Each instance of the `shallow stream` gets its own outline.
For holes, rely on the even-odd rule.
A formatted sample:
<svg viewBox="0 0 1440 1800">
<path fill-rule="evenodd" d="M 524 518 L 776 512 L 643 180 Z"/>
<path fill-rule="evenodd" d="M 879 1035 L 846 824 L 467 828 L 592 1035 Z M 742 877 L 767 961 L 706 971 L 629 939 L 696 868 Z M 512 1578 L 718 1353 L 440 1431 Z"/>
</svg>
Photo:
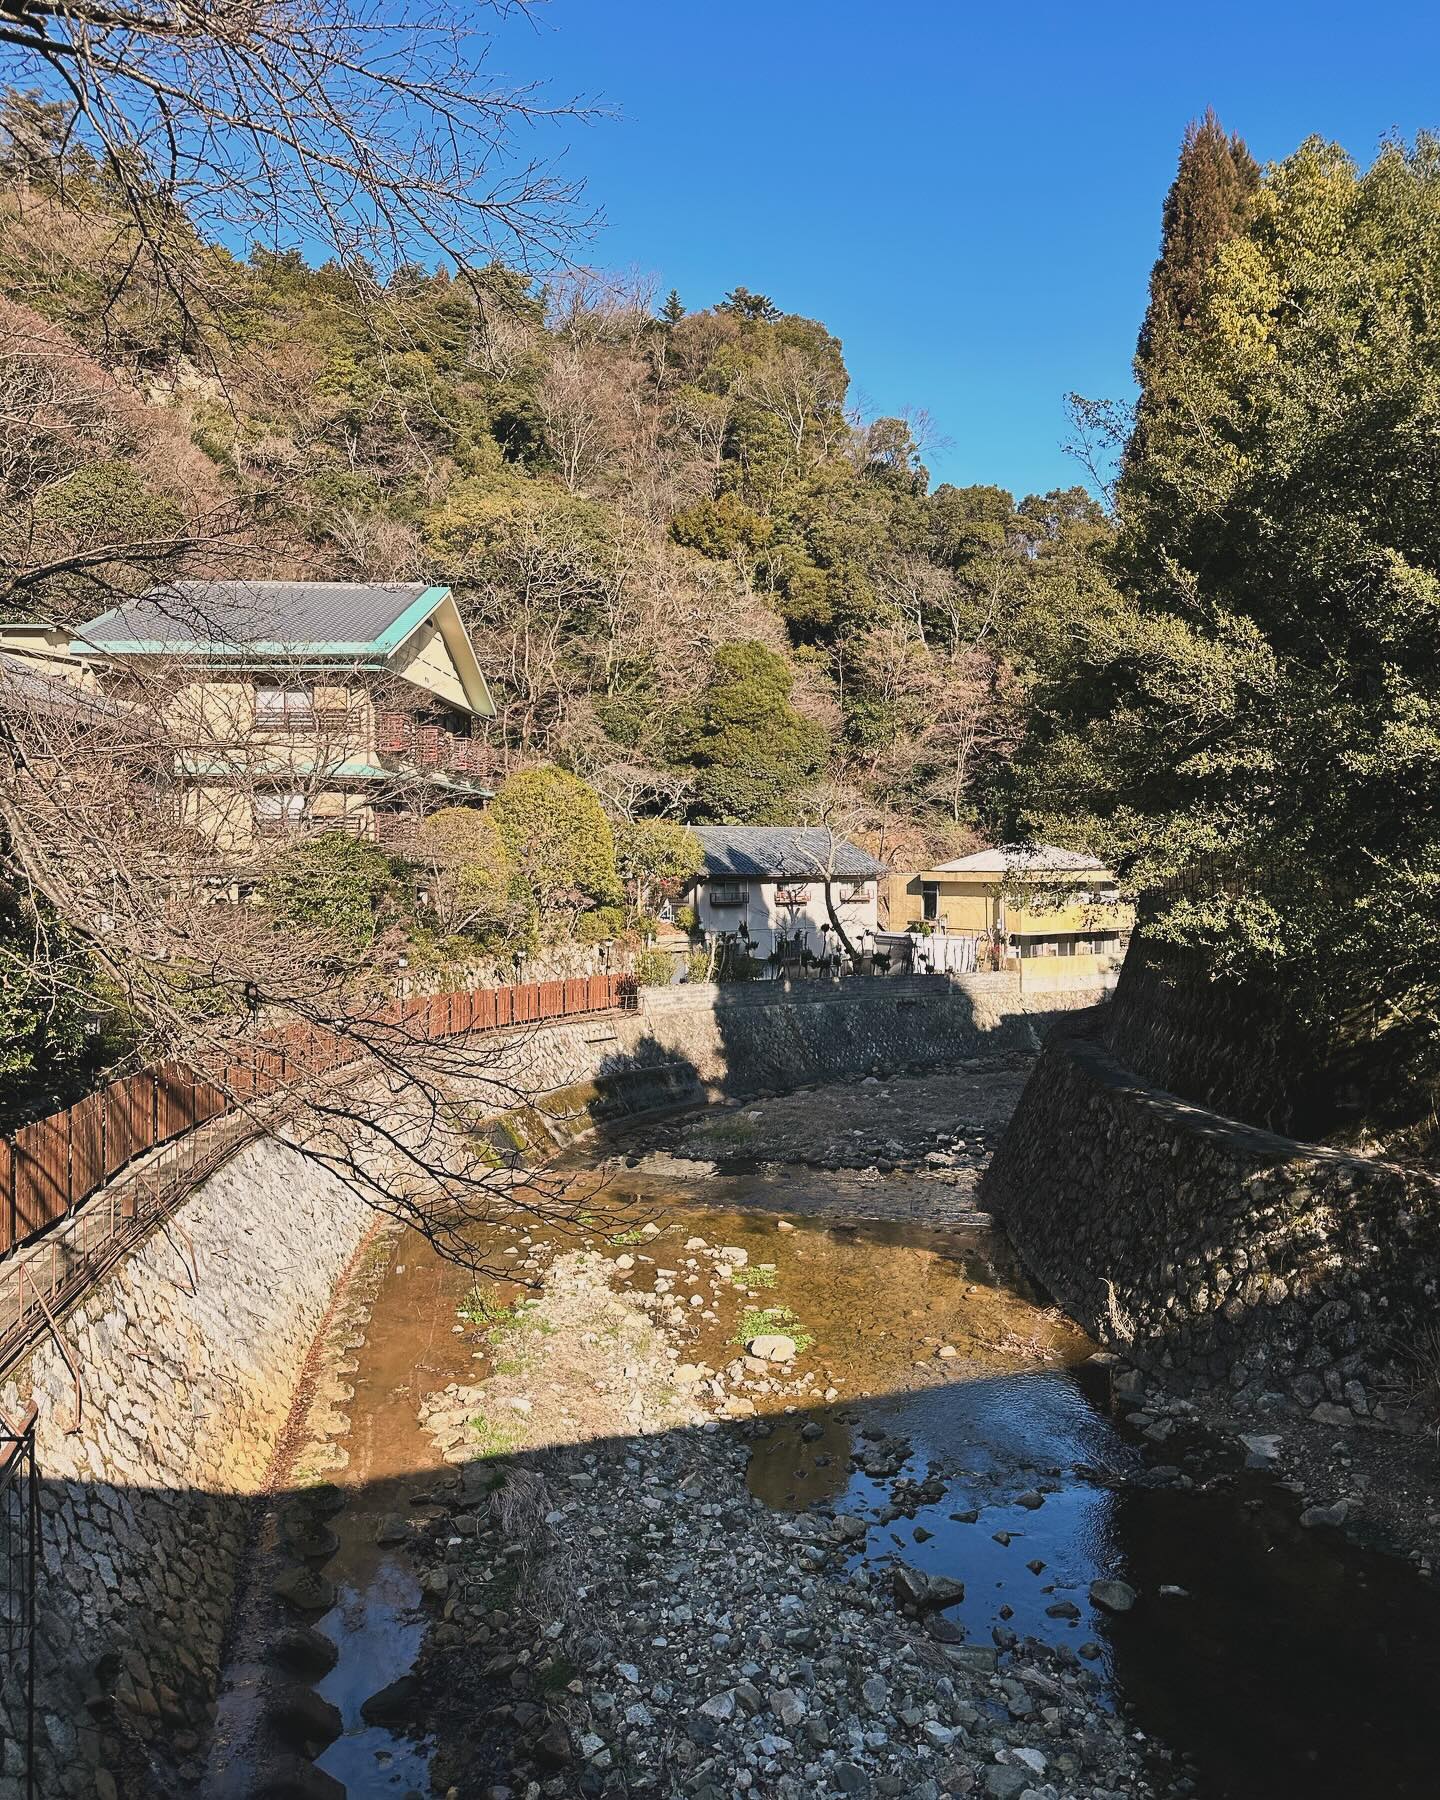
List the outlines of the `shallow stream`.
<svg viewBox="0 0 1440 1800">
<path fill-rule="evenodd" d="M 950 1615 L 979 1646 L 1034 1635 L 1084 1656 L 1136 1732 L 1167 1746 L 1175 1759 L 1157 1767 L 1159 1788 L 1228 1800 L 1433 1795 L 1436 1763 L 1426 1721 L 1440 1678 L 1440 1600 L 1401 1562 L 1299 1527 L 1297 1497 L 1264 1476 L 1242 1472 L 1236 1451 L 1183 1426 L 1160 1446 L 1119 1421 L 1095 1347 L 1030 1290 L 999 1231 L 976 1226 L 937 1229 L 746 1210 L 743 1178 L 718 1183 L 727 1205 L 700 1204 L 718 1185 L 588 1195 L 580 1237 L 491 1227 L 475 1243 L 486 1264 L 515 1274 L 480 1286 L 495 1307 L 522 1295 L 552 1252 L 584 1243 L 621 1263 L 618 1281 L 665 1292 L 692 1236 L 745 1251 L 745 1274 L 726 1310 L 687 1320 L 685 1357 L 719 1371 L 736 1358 L 746 1310 L 782 1307 L 812 1344 L 803 1353 L 804 1391 L 754 1392 L 759 1419 L 750 1472 L 751 1492 L 777 1510 L 828 1500 L 870 1522 L 857 1554 L 878 1564 L 894 1558 L 963 1580 L 967 1594 Z M 408 1670 L 422 1639 L 421 1596 L 404 1550 L 377 1543 L 386 1514 L 420 1505 L 442 1466 L 415 1416 L 422 1396 L 449 1383 L 482 1380 L 490 1350 L 462 1316 L 474 1278 L 412 1235 L 397 1238 L 356 1365 L 339 1552 L 326 1567 L 340 1598 L 318 1626 L 340 1644 L 340 1660 L 318 1689 L 342 1710 L 345 1734 L 318 1760 L 353 1795 L 426 1794 L 431 1747 L 362 1720 L 362 1701 Z M 1140 1592 L 1134 1609 L 1118 1617 L 1091 1604 L 1091 1581 L 1120 1577 Z M 770 1175 L 752 1195 L 772 1210 L 785 1188 Z"/>
</svg>

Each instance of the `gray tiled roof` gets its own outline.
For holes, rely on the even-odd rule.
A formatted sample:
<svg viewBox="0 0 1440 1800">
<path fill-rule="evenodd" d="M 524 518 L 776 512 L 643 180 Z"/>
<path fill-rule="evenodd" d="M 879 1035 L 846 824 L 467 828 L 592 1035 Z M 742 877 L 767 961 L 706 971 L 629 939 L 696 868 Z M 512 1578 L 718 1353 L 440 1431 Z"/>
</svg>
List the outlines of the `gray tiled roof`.
<svg viewBox="0 0 1440 1800">
<path fill-rule="evenodd" d="M 91 621 L 76 634 L 95 647 L 124 655 L 127 649 L 201 653 L 246 647 L 271 653 L 356 654 L 376 645 L 404 614 L 432 592 L 437 601 L 444 591 L 420 582 L 392 584 L 239 580 L 233 581 L 180 581 L 155 590 Z"/>
<path fill-rule="evenodd" d="M 141 710 L 121 700 L 84 689 L 76 682 L 44 671 L 25 659 L 0 652 L 0 711 L 25 709 L 33 713 L 59 716 L 76 723 L 125 723 L 142 720 Z"/>
<path fill-rule="evenodd" d="M 719 876 L 797 880 L 833 878 L 851 880 L 875 879 L 891 871 L 852 843 L 823 828 L 712 826 L 693 828 L 704 853 L 704 879 Z"/>
<path fill-rule="evenodd" d="M 1004 875 L 1010 873 L 1103 871 L 1105 865 L 1092 856 L 1053 845 L 1010 844 L 980 851 L 936 866 L 936 873 L 975 873 Z"/>
</svg>

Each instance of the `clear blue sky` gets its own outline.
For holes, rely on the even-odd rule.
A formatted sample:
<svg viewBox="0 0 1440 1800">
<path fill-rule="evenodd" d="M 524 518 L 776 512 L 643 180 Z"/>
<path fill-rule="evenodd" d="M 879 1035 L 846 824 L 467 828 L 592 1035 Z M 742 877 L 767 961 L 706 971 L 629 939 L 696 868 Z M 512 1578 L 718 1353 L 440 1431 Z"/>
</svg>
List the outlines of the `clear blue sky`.
<svg viewBox="0 0 1440 1800">
<path fill-rule="evenodd" d="M 1123 397 L 1167 189 L 1185 122 L 1211 104 L 1262 161 L 1284 156 L 1311 132 L 1336 139 L 1367 162 L 1385 134 L 1440 125 L 1440 8 L 1419 4 L 1265 3 L 978 6 L 955 0 L 863 5 L 834 0 L 549 0 L 537 31 L 507 25 L 495 47 L 494 68 L 603 99 L 619 117 L 575 131 L 566 161 L 608 220 L 585 258 L 598 267 L 642 270 L 698 308 L 740 283 L 827 324 L 844 342 L 856 399 L 870 413 L 925 406 L 948 443 L 928 456 L 935 479 L 997 482 L 1023 494 L 1079 480 L 1077 464 L 1062 454 L 1065 392 Z"/>
</svg>

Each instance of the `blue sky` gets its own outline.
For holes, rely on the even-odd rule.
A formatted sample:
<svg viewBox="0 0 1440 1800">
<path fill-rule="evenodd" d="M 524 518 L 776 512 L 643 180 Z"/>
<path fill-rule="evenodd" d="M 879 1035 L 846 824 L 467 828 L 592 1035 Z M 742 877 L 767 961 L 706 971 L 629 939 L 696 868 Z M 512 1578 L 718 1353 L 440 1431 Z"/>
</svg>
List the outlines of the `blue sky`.
<svg viewBox="0 0 1440 1800">
<path fill-rule="evenodd" d="M 566 160 L 608 220 L 585 257 L 597 267 L 640 270 L 700 308 L 740 283 L 827 324 L 844 342 L 856 400 L 872 413 L 924 406 L 947 441 L 927 456 L 935 480 L 997 482 L 1022 494 L 1076 481 L 1078 466 L 1063 454 L 1065 392 L 1123 398 L 1166 193 L 1185 122 L 1211 104 L 1262 160 L 1284 156 L 1311 132 L 1336 139 L 1367 162 L 1385 134 L 1440 125 L 1440 9 L 1418 4 L 1238 4 L 972 7 L 959 0 L 862 5 L 847 1 L 549 0 L 536 30 L 507 25 L 494 49 L 493 69 L 601 99 L 619 116 L 574 132 Z"/>
</svg>

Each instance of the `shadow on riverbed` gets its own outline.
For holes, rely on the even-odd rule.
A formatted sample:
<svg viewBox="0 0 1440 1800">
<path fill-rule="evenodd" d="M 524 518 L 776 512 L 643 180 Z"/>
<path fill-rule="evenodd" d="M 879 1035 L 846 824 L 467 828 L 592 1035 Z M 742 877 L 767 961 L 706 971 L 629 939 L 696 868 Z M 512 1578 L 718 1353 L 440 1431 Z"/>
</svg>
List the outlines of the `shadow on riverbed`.
<svg viewBox="0 0 1440 1800">
<path fill-rule="evenodd" d="M 1238 1800 L 1431 1795 L 1435 1790 L 1429 1711 L 1440 1675 L 1440 1601 L 1402 1565 L 1297 1526 L 1293 1498 L 1245 1475 L 1213 1493 L 1156 1485 L 1144 1458 L 1066 1372 L 960 1381 L 718 1428 L 753 1451 L 751 1493 L 719 1476 L 715 1428 L 606 1439 L 523 1455 L 479 1455 L 465 1466 L 405 1468 L 362 1486 L 295 1490 L 267 1503 L 259 1567 L 292 1591 L 265 1611 L 266 1627 L 232 1671 L 219 1734 L 249 1723 L 217 1756 L 201 1791 L 208 1797 L 340 1793 L 285 1769 L 286 1756 L 310 1756 L 352 1796 L 401 1796 L 454 1786 L 463 1800 L 519 1776 L 562 1781 L 567 1796 L 628 1792 L 565 1736 L 557 1708 L 572 1680 L 613 1691 L 615 1659 L 653 1666 L 649 1641 L 627 1644 L 612 1613 L 599 1668 L 586 1676 L 584 1623 L 563 1645 L 521 1619 L 524 1592 L 545 1593 L 537 1548 L 556 1558 L 578 1614 L 604 1572 L 623 1569 L 641 1601 L 681 1546 L 733 1543 L 747 1515 L 764 1520 L 764 1503 L 863 1514 L 868 1530 L 830 1558 L 886 1589 L 893 1561 L 965 1582 L 965 1598 L 941 1612 L 958 1642 L 933 1647 L 984 1684 L 988 1651 L 1034 1634 L 1071 1669 L 1090 1669 L 1097 1699 L 1119 1704 L 1131 1726 L 1166 1744 L 1180 1759 L 1157 1772 L 1157 1791 Z M 111 1747 L 122 1797 L 167 1795 L 168 1725 L 114 1694 L 126 1647 L 116 1643 L 88 1708 Z M 120 1495 L 143 1531 L 173 1512 L 226 1504 L 196 1493 Z M 634 1493 L 624 1533 L 592 1540 L 587 1519 L 596 1486 Z M 660 1771 L 667 1739 L 706 1748 L 691 1710 L 651 1701 Z M 1091 1602 L 1089 1583 L 1117 1577 L 1139 1591 L 1133 1609 L 1118 1616 Z M 746 1648 L 763 1664 L 794 1668 L 807 1656 L 779 1632 Z M 678 1660 L 712 1658 L 713 1615 L 697 1606 Z M 659 1521 L 641 1471 L 664 1474 L 660 1505 L 686 1516 Z M 144 1636 L 186 1628 L 178 1619 L 135 1621 Z M 656 1793 L 686 1792 L 680 1762 Z M 526 1529 L 508 1538 L 496 1520 L 507 1509 Z M 794 1547 L 776 1539 L 778 1583 Z M 237 1681 L 255 1704 L 234 1708 Z M 43 1495 L 47 1514 L 68 1496 Z"/>
</svg>

